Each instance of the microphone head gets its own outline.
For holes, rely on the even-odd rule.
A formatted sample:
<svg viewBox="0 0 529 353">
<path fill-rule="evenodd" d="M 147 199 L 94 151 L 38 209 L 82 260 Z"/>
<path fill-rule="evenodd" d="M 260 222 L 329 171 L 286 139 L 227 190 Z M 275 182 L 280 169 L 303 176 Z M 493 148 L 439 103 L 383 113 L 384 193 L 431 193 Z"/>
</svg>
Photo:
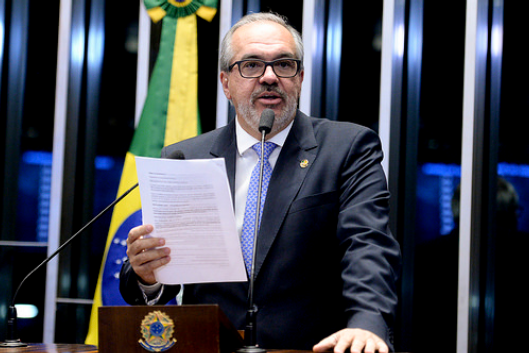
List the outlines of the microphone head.
<svg viewBox="0 0 529 353">
<path fill-rule="evenodd" d="M 275 116 L 275 114 L 273 110 L 269 109 L 265 109 L 262 113 L 259 124 L 259 126 L 258 130 L 261 132 L 265 131 L 265 134 L 268 134 L 271 130 L 274 122 Z"/>
<path fill-rule="evenodd" d="M 185 158 L 184 153 L 180 150 L 175 150 L 170 153 L 169 154 L 166 158 L 167 159 L 173 159 L 184 160 Z"/>
</svg>

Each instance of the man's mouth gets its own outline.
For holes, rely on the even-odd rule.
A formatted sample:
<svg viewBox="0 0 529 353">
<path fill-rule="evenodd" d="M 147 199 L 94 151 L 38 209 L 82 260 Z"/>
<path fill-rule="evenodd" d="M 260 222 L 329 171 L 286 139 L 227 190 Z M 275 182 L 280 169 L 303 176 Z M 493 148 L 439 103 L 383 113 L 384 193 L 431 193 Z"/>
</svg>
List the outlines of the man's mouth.
<svg viewBox="0 0 529 353">
<path fill-rule="evenodd" d="M 277 95 L 265 95 L 267 94 L 259 96 L 259 101 L 260 101 L 266 104 L 277 104 L 281 102 L 281 97 Z"/>
<path fill-rule="evenodd" d="M 256 94 L 256 99 L 255 97 L 254 101 L 258 101 L 266 105 L 273 105 L 281 103 L 283 96 L 280 92 L 272 91 L 263 91 L 265 92 L 260 92 Z"/>
</svg>

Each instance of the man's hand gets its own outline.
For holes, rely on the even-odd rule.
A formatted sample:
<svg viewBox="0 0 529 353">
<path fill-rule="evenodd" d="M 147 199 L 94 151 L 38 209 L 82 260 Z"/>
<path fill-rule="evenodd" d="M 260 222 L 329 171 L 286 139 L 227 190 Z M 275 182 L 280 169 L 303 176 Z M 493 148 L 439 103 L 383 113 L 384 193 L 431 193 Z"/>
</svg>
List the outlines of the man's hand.
<svg viewBox="0 0 529 353">
<path fill-rule="evenodd" d="M 129 232 L 127 242 L 127 254 L 130 263 L 136 275 L 140 277 L 141 281 L 147 284 L 153 284 L 157 282 L 153 271 L 158 268 L 166 264 L 170 261 L 169 252 L 170 254 L 170 249 L 166 247 L 162 248 L 156 248 L 165 245 L 165 240 L 162 238 L 157 238 L 143 237 L 153 231 L 153 225 L 142 225 L 134 228 Z"/>
<path fill-rule="evenodd" d="M 385 342 L 381 338 L 369 331 L 360 329 L 343 329 L 324 339 L 312 348 L 314 352 L 326 352 L 333 348 L 334 348 L 333 352 L 338 353 L 345 353 L 349 347 L 351 353 L 373 353 L 377 352 L 382 353 L 388 353 L 389 349 Z"/>
</svg>

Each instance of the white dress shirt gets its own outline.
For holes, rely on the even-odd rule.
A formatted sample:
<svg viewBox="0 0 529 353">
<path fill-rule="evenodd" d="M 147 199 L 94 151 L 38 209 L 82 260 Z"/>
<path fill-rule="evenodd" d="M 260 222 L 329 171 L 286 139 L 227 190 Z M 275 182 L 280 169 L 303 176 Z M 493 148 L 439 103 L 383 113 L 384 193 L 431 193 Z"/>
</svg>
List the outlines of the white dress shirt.
<svg viewBox="0 0 529 353">
<path fill-rule="evenodd" d="M 252 172 L 259 160 L 257 153 L 250 147 L 261 141 L 256 139 L 249 134 L 242 128 L 236 119 L 236 128 L 237 148 L 238 152 L 236 158 L 235 191 L 235 211 L 236 225 L 239 237 L 241 236 L 246 203 L 247 194 Z M 274 142 L 277 146 L 270 155 L 269 160 L 273 171 L 281 150 L 292 126 L 292 121 L 286 128 L 267 141 Z"/>
</svg>

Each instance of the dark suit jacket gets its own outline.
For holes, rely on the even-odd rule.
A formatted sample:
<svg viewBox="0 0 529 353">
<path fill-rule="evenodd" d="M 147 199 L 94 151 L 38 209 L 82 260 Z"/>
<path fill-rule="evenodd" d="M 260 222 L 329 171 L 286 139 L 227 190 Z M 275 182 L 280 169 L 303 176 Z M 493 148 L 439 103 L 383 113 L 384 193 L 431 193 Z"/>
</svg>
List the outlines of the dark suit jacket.
<svg viewBox="0 0 529 353">
<path fill-rule="evenodd" d="M 269 186 L 256 247 L 256 276 L 254 301 L 258 308 L 257 321 L 257 343 L 264 348 L 309 349 L 326 336 L 346 327 L 367 329 L 378 335 L 392 346 L 392 328 L 397 300 L 395 284 L 400 266 L 400 252 L 398 244 L 388 229 L 388 193 L 384 173 L 381 167 L 382 153 L 379 138 L 372 130 L 353 124 L 308 117 L 299 112 L 277 160 Z M 169 156 L 173 150 L 181 150 L 187 159 L 225 158 L 230 187 L 234 190 L 236 148 L 235 125 L 233 121 L 227 126 L 165 148 L 161 156 Z M 248 283 L 212 283 L 185 285 L 183 303 L 217 303 L 239 330 L 244 328 L 247 309 Z M 122 269 L 121 290 L 124 299 L 131 304 L 145 304 L 130 266 L 127 262 Z M 175 295 L 177 288 L 165 286 L 163 303 Z M 304 160 L 309 160 L 308 167 L 302 168 L 299 163 Z"/>
</svg>

